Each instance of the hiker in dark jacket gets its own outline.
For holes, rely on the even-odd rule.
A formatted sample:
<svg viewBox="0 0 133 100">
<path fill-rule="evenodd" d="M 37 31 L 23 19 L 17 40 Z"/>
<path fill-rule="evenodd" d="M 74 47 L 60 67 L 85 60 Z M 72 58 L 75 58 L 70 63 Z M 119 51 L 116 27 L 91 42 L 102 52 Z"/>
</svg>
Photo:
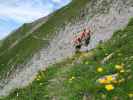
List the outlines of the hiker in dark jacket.
<svg viewBox="0 0 133 100">
<path fill-rule="evenodd" d="M 89 28 L 88 29 L 87 31 L 86 29 L 85 40 L 85 44 L 83 45 L 88 46 L 90 42 L 91 36 L 93 34 Z"/>
<path fill-rule="evenodd" d="M 87 29 L 83 29 L 85 30 L 81 33 L 80 34 L 81 40 L 84 41 L 84 45 L 87 46 L 89 45 L 90 41 L 90 40 L 92 33 L 89 28 Z"/>
</svg>

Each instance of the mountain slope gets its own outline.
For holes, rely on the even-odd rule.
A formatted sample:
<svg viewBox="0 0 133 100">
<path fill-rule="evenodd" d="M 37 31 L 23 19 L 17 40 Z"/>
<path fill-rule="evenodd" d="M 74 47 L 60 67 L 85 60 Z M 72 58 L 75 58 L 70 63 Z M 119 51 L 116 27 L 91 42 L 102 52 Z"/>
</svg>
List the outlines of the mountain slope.
<svg viewBox="0 0 133 100">
<path fill-rule="evenodd" d="M 52 41 L 51 38 L 55 37 L 55 34 L 57 34 L 56 30 L 57 31 L 58 31 L 64 23 L 69 21 L 73 19 L 74 16 L 79 15 L 80 11 L 74 11 L 77 9 L 81 10 L 82 6 L 88 1 L 84 0 L 81 3 L 73 1 L 68 7 L 65 7 L 58 11 L 53 14 L 52 15 L 46 23 L 42 25 L 38 28 L 31 33 L 33 34 L 26 35 L 28 34 L 24 32 L 29 30 L 32 30 L 26 27 L 28 25 L 24 25 L 24 27 L 20 28 L 21 29 L 17 31 L 21 31 L 23 32 L 21 33 L 14 33 L 10 35 L 15 35 L 15 36 L 15 38 L 12 42 L 12 38 L 10 43 L 10 38 L 14 37 L 14 36 L 9 36 L 9 41 L 8 38 L 6 39 L 5 40 L 2 47 L 1 46 L 0 65 L 1 63 L 0 71 L 0 75 L 2 80 L 1 81 L 1 87 L 3 87 L 3 85 L 8 83 L 8 81 L 10 78 L 8 77 L 12 77 L 11 75 L 15 73 L 16 75 L 15 71 L 18 67 L 18 70 L 20 70 L 27 65 L 24 64 L 30 61 L 28 59 L 32 58 L 34 54 L 42 48 L 46 48 L 48 46 L 49 40 Z M 15 34 L 17 34 L 20 36 L 22 36 L 22 33 L 24 33 L 25 35 L 23 36 L 27 35 L 24 39 L 21 39 L 22 37 L 19 37 Z M 16 43 L 16 38 L 20 38 L 20 40 L 19 43 Z M 13 48 L 11 45 L 15 40 L 15 46 L 13 43 Z M 65 12 L 65 14 L 62 14 L 62 12 Z M 9 78 L 9 79 L 4 80 L 6 79 L 4 78 Z M 77 4 L 76 5 L 76 6 L 73 5 Z M 31 27 L 30 24 L 29 26 Z M 14 74 L 13 76 L 15 76 Z M 11 46 L 11 49 L 10 47 Z"/>
<path fill-rule="evenodd" d="M 72 39 L 75 33 L 77 33 L 83 29 L 84 28 L 89 26 L 92 30 L 94 33 L 90 45 L 88 46 L 88 50 L 89 50 L 95 47 L 101 40 L 103 41 L 107 40 L 112 36 L 113 32 L 127 25 L 129 18 L 133 16 L 133 10 L 132 6 L 133 4 L 132 0 L 117 0 L 119 1 L 113 0 L 93 0 L 87 1 L 89 0 L 83 0 L 79 2 L 78 0 L 73 0 L 69 5 L 56 12 L 50 16 L 47 21 L 35 30 L 22 39 L 17 44 L 13 45 L 11 49 L 7 49 L 5 52 L 0 55 L 0 59 L 1 59 L 0 63 L 2 67 L 0 67 L 1 83 L 0 96 L 9 94 L 11 90 L 17 88 L 28 85 L 29 83 L 33 81 L 36 75 L 39 70 L 43 70 L 51 64 L 53 64 L 60 61 L 65 58 L 72 56 L 74 52 L 74 48 L 70 42 Z M 2 45 L 1 49 L 2 51 L 4 47 Z"/>
<path fill-rule="evenodd" d="M 10 63 L 15 66 L 17 65 L 15 64 L 18 64 L 24 61 L 25 59 L 26 58 L 33 55 L 35 50 L 43 47 L 44 47 L 44 44 L 47 44 L 47 38 L 51 35 L 52 35 L 52 32 L 62 25 L 64 21 L 67 21 L 72 18 L 70 17 L 73 16 L 72 10 L 70 11 L 67 10 L 67 12 L 65 11 L 67 8 L 64 8 L 63 8 L 65 12 L 66 12 L 65 15 L 62 15 L 62 11 L 58 11 L 58 13 L 53 14 L 53 15 L 48 21 L 46 24 L 42 25 L 38 28 L 31 33 L 33 34 L 27 35 L 26 31 L 31 30 L 31 25 L 25 25 L 17 31 L 16 30 L 17 34 L 15 33 L 11 34 L 16 36 L 17 37 L 11 36 L 9 36 L 9 39 L 5 39 L 3 46 L 2 48 L 1 46 L 1 56 L 0 56 L 2 60 L 1 60 L 0 64 L 2 64 L 3 68 L 2 66 L 1 70 L 4 70 L 3 66 L 4 67 L 8 67 L 6 68 L 5 69 L 8 69 L 11 65 L 6 62 L 10 62 L 11 58 L 13 59 L 12 56 L 13 58 L 14 56 L 14 61 L 11 61 L 15 63 L 14 64 Z M 22 38 L 22 34 L 24 37 L 26 33 L 27 36 L 18 43 L 17 44 L 18 45 L 15 45 L 13 43 L 15 42 L 15 44 L 16 44 L 16 41 L 17 40 Z M 16 55 L 17 57 L 17 55 L 15 54 L 21 54 L 18 56 L 20 57 L 18 62 Z M 79 8 L 80 10 L 80 7 L 78 7 L 78 3 L 77 2 L 77 6 L 76 5 L 75 8 L 76 10 L 76 7 Z M 34 38 L 35 35 L 37 37 L 41 39 L 38 39 Z M 9 50 L 7 50 L 7 48 L 12 48 Z M 23 49 L 25 50 L 21 51 L 22 49 L 20 48 L 25 48 Z M 57 19 L 61 19 L 61 20 L 58 21 Z M 63 17 L 66 16 L 67 15 L 69 17 Z M 13 41 L 11 38 L 11 37 L 14 39 Z M 9 47 L 11 46 L 13 45 L 13 46 L 14 47 Z M 74 14 L 77 13 L 76 11 Z M 68 8 L 69 9 L 71 9 L 72 8 Z M 3 53 L 4 50 L 5 53 Z M 85 2 L 84 0 L 83 3 Z M 61 18 L 65 18 L 63 19 Z M 47 36 L 48 34 L 49 36 Z M 44 41 L 43 39 L 44 37 Z M 45 39 L 46 37 L 46 41 Z M 32 45 L 33 44 L 35 45 Z"/>
<path fill-rule="evenodd" d="M 130 48 L 133 48 L 133 33 L 132 35 L 133 29 L 133 19 L 132 19 L 124 30 L 120 30 L 114 33 L 113 37 L 108 41 L 99 45 L 93 50 L 88 53 L 81 53 L 74 56 L 65 60 L 65 61 L 56 64 L 48 68 L 44 71 L 40 71 L 33 82 L 28 86 L 22 89 L 16 89 L 11 95 L 6 98 L 0 100 L 132 100 L 133 98 L 132 93 L 133 95 L 133 85 L 132 87 L 133 81 L 133 50 Z M 106 75 L 110 75 L 118 73 L 119 77 L 115 83 L 110 83 L 114 85 L 114 89 L 111 91 L 106 90 L 105 85 L 98 83 L 97 80 L 102 77 Z M 103 59 L 107 58 L 113 52 L 113 56 L 111 57 L 102 64 Z M 123 64 L 123 68 L 122 69 L 118 69 L 114 66 Z M 98 71 L 97 69 L 102 67 L 103 71 Z"/>
</svg>

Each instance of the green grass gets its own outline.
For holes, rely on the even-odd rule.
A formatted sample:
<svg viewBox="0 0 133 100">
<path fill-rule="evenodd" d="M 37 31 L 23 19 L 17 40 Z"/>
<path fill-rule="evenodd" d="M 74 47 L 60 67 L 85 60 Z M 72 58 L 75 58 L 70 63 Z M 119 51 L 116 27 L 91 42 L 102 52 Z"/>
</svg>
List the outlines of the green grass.
<svg viewBox="0 0 133 100">
<path fill-rule="evenodd" d="M 13 69 L 14 70 L 16 69 L 17 65 L 21 64 L 25 64 L 31 57 L 43 47 L 47 47 L 49 40 L 38 40 L 32 37 L 35 36 L 36 36 L 42 39 L 42 38 L 46 38 L 51 39 L 55 36 L 57 35 L 53 34 L 61 28 L 63 28 L 66 22 L 72 22 L 72 21 L 75 17 L 76 16 L 80 16 L 80 12 L 83 7 L 90 1 L 86 0 L 83 0 L 79 2 L 77 1 L 79 0 L 73 0 L 69 5 L 64 7 L 60 10 L 59 10 L 54 13 L 53 14 L 45 24 L 44 24 L 31 34 L 25 38 L 23 39 L 21 39 L 21 38 L 28 33 L 25 32 L 27 32 L 31 29 L 31 25 L 29 24 L 25 24 L 20 28 L 5 39 L 4 39 L 1 47 L 0 48 L 0 79 L 7 77 L 7 72 L 12 71 L 10 71 L 12 66 L 14 66 Z M 12 48 L 9 47 L 17 40 L 21 40 L 19 43 Z"/>
<path fill-rule="evenodd" d="M 124 30 L 120 30 L 114 33 L 113 38 L 106 42 L 107 43 L 99 44 L 97 48 L 87 53 L 80 53 L 62 62 L 49 67 L 48 69 L 44 71 L 40 71 L 35 80 L 28 86 L 22 89 L 17 89 L 8 96 L 0 100 L 51 100 L 54 98 L 57 100 L 81 100 L 87 95 L 86 97 L 90 98 L 90 100 L 132 100 L 133 98 L 133 97 L 129 97 L 128 93 L 133 93 L 133 49 L 132 51 L 133 45 L 133 33 L 132 35 L 133 29 L 133 19 L 131 19 L 128 25 Z M 119 73 L 119 77 L 118 80 L 124 79 L 124 81 L 120 83 L 113 84 L 115 89 L 111 91 L 107 91 L 102 84 L 98 83 L 97 80 L 105 75 L 111 75 L 116 73 Z M 124 64 L 124 71 L 126 72 L 121 73 L 117 70 L 115 69 L 115 65 L 121 65 L 119 64 Z M 99 63 L 107 56 L 112 53 L 114 53 L 114 55 L 104 64 Z M 102 73 L 100 73 L 95 70 L 100 67 L 104 69 Z"/>
</svg>

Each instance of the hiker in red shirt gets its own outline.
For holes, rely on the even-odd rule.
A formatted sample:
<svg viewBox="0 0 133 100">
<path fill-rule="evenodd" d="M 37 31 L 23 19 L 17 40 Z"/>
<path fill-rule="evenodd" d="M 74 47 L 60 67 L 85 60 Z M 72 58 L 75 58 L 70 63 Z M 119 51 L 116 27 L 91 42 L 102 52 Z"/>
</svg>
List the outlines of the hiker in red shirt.
<svg viewBox="0 0 133 100">
<path fill-rule="evenodd" d="M 80 33 L 81 40 L 83 40 L 86 34 L 86 29 L 84 29 L 83 32 Z"/>
<path fill-rule="evenodd" d="M 89 28 L 87 29 L 83 29 L 85 30 L 81 33 L 80 34 L 81 40 L 84 41 L 84 45 L 87 46 L 88 46 L 89 42 L 90 44 L 91 33 L 92 33 Z"/>
<path fill-rule="evenodd" d="M 76 51 L 77 52 L 81 49 L 82 43 L 81 38 L 78 36 L 76 36 L 76 38 L 75 36 L 73 40 Z"/>
</svg>

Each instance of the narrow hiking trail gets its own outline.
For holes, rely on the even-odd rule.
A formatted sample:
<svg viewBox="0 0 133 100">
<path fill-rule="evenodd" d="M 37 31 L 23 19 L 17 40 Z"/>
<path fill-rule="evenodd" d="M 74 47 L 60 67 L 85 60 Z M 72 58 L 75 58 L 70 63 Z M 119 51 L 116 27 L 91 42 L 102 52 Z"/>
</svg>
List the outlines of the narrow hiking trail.
<svg viewBox="0 0 133 100">
<path fill-rule="evenodd" d="M 71 57 L 74 53 L 74 49 L 71 43 L 71 41 L 74 35 L 74 33 L 78 33 L 78 32 L 83 30 L 84 28 L 89 26 L 93 32 L 94 34 L 91 38 L 91 42 L 89 46 L 88 45 L 88 50 L 90 50 L 96 47 L 100 40 L 101 41 L 105 41 L 109 39 L 110 39 L 113 34 L 113 32 L 123 28 L 128 24 L 129 18 L 133 17 L 133 8 L 130 2 L 127 1 L 126 3 L 121 0 L 115 1 L 116 0 L 112 0 L 112 4 L 108 12 L 103 14 L 99 12 L 100 13 L 95 14 L 92 18 L 88 19 L 88 16 L 90 16 L 92 9 L 90 8 L 90 4 L 87 5 L 85 9 L 89 11 L 85 13 L 85 18 L 74 23 L 68 23 L 63 30 L 61 28 L 57 36 L 52 40 L 51 41 L 48 48 L 44 48 L 39 51 L 41 52 L 36 53 L 30 61 L 26 64 L 24 68 L 20 70 L 18 68 L 14 74 L 8 78 L 8 83 L 2 86 L 4 87 L 0 89 L 0 96 L 4 96 L 9 94 L 13 89 L 22 87 L 26 86 L 35 79 L 35 75 L 36 76 L 38 71 L 40 70 L 44 70 L 50 65 L 60 61 L 68 57 Z M 97 3 L 96 8 L 98 8 L 102 0 L 99 0 Z"/>
</svg>

